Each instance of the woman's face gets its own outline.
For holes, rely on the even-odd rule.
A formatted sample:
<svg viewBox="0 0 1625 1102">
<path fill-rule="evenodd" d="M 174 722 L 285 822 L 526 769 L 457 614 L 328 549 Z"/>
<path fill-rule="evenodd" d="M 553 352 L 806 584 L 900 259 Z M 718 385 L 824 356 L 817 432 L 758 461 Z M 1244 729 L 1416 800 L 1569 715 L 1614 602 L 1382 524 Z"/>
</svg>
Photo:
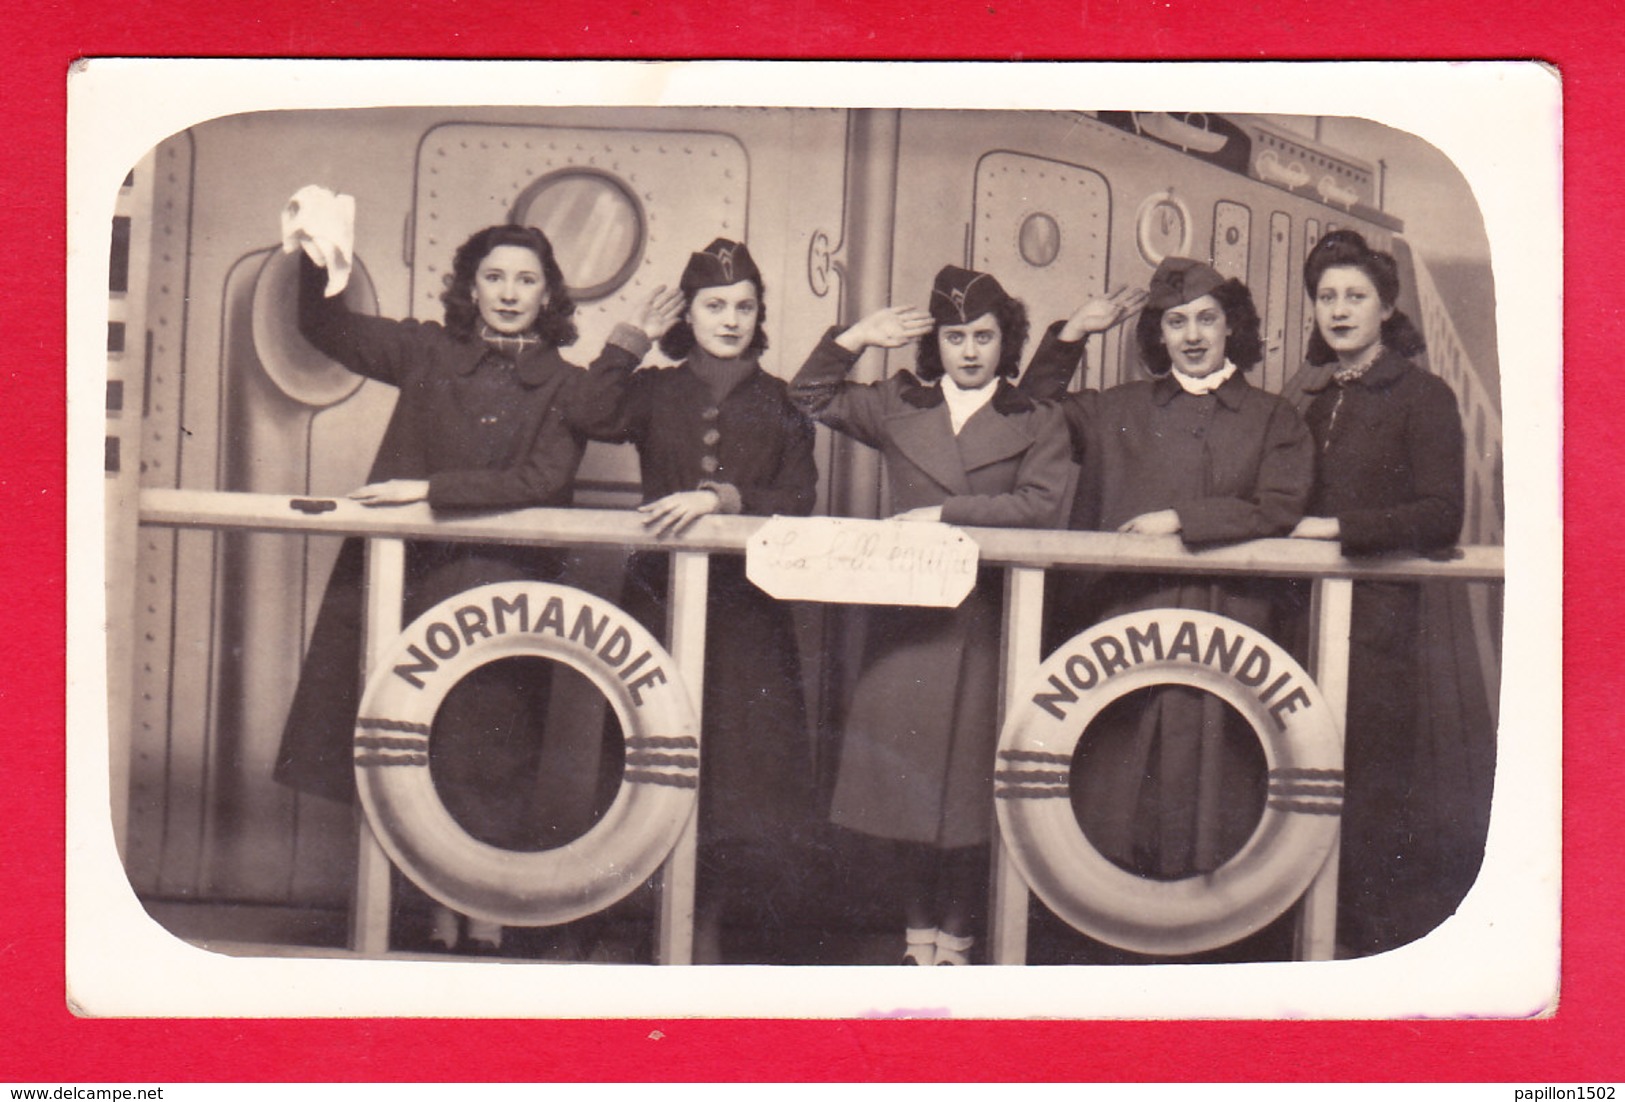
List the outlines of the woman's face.
<svg viewBox="0 0 1625 1102">
<path fill-rule="evenodd" d="M 1165 310 L 1161 320 L 1162 339 L 1174 369 L 1191 378 L 1203 378 L 1223 368 L 1229 330 L 1226 316 L 1222 307 L 1213 295 L 1204 295 L 1194 300 Z"/>
<path fill-rule="evenodd" d="M 491 250 L 476 268 L 473 297 L 483 321 L 492 329 L 504 335 L 517 335 L 525 332 L 533 326 L 547 301 L 546 281 L 540 258 L 533 250 L 522 246 L 501 245 Z"/>
<path fill-rule="evenodd" d="M 986 386 L 996 378 L 1002 351 L 1002 332 L 993 312 L 988 312 L 966 324 L 938 326 L 937 337 L 940 360 L 948 376 L 962 389 L 973 390 Z"/>
<path fill-rule="evenodd" d="M 746 280 L 729 285 L 700 288 L 695 294 L 685 316 L 694 334 L 696 344 L 705 352 L 719 359 L 735 359 L 749 349 L 755 335 L 759 313 L 759 297 L 754 281 Z"/>
<path fill-rule="evenodd" d="M 1341 361 L 1357 360 L 1381 339 L 1381 325 L 1393 312 L 1393 306 L 1384 306 L 1372 281 L 1362 268 L 1350 266 L 1328 268 L 1320 277 L 1314 303 L 1316 321 L 1322 337 Z"/>
</svg>

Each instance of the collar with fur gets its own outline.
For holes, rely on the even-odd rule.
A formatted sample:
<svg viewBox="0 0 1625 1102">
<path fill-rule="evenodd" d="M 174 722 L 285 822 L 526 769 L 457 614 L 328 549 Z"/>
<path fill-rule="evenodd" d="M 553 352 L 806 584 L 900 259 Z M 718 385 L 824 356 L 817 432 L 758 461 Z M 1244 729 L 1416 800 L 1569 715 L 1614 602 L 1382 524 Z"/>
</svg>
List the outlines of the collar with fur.
<svg viewBox="0 0 1625 1102">
<path fill-rule="evenodd" d="M 1394 351 L 1386 348 L 1380 358 L 1361 375 L 1346 385 L 1378 389 L 1387 387 L 1399 379 L 1412 365 L 1410 360 Z M 1334 383 L 1336 360 L 1319 366 L 1321 374 L 1305 385 L 1305 391 L 1318 394 Z"/>
<path fill-rule="evenodd" d="M 912 373 L 905 370 L 899 374 L 902 380 L 899 395 L 903 401 L 917 408 L 933 408 L 943 404 L 945 400 L 939 386 L 922 382 Z M 1036 403 L 1011 386 L 1007 379 L 1000 378 L 994 384 L 997 388 L 991 403 L 996 412 L 1006 416 L 1028 412 L 1036 408 Z"/>
</svg>

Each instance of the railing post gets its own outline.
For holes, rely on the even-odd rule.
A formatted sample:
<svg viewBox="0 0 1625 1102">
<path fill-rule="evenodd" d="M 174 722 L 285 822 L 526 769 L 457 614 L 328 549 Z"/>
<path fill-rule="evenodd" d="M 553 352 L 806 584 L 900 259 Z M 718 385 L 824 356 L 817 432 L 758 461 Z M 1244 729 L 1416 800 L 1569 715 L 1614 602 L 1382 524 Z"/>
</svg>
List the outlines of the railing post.
<svg viewBox="0 0 1625 1102">
<path fill-rule="evenodd" d="M 673 552 L 671 564 L 668 607 L 668 636 L 670 653 L 679 674 L 690 693 L 702 736 L 701 761 L 704 757 L 704 716 L 702 711 L 708 598 L 709 555 L 702 552 Z M 693 962 L 698 800 L 694 810 L 663 867 L 658 918 L 659 922 L 657 964 L 689 964 Z"/>
<path fill-rule="evenodd" d="M 1041 661 L 1041 637 L 1043 616 L 1044 572 L 1040 569 L 1022 567 L 1005 570 L 1004 619 L 1001 660 L 1000 727 L 1013 708 L 1020 705 L 1019 695 L 1027 688 Z M 993 821 L 992 868 L 992 905 L 989 918 L 990 960 L 996 964 L 1025 964 L 1027 946 L 1029 891 L 1003 843 L 996 816 Z"/>
<path fill-rule="evenodd" d="M 405 558 L 403 541 L 396 539 L 369 539 L 366 546 L 365 603 L 362 676 L 369 679 L 383 653 L 400 632 L 404 586 Z M 375 956 L 388 951 L 391 885 L 391 865 L 362 810 L 358 794 L 357 801 L 358 846 L 356 876 L 350 918 L 350 947 L 362 955 Z"/>
<path fill-rule="evenodd" d="M 1324 578 L 1314 581 L 1311 611 L 1313 676 L 1333 714 L 1343 738 L 1346 758 L 1346 725 L 1353 581 L 1346 578 Z M 1297 957 L 1303 960 L 1331 960 L 1335 954 L 1340 837 L 1303 896 L 1297 931 Z"/>
</svg>

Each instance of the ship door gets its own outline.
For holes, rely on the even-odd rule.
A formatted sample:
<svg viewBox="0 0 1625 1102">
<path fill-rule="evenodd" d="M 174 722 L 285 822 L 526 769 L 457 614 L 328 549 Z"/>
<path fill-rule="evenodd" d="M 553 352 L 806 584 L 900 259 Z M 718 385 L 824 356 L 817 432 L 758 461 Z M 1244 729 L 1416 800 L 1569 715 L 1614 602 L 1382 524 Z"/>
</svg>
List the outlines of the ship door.
<svg viewBox="0 0 1625 1102">
<path fill-rule="evenodd" d="M 976 169 L 972 207 L 971 267 L 995 273 L 1025 304 L 1035 327 L 1068 315 L 1089 297 L 1105 293 L 1109 259 L 1111 201 L 1106 177 L 1092 169 L 1035 156 L 997 150 L 982 157 Z M 1098 387 L 1119 381 L 1100 377 L 1103 363 L 1120 363 L 1117 345 L 1121 329 L 1107 335 L 1110 349 L 1090 348 L 1087 387 Z M 1042 331 L 1036 330 L 1030 339 L 1035 344 Z"/>
<path fill-rule="evenodd" d="M 435 127 L 422 138 L 417 159 L 411 254 L 412 314 L 439 319 L 441 294 L 455 245 L 484 226 L 509 220 L 542 228 L 553 245 L 577 307 L 578 342 L 565 356 L 583 366 L 596 355 L 616 322 L 627 318 L 658 284 L 671 282 L 693 252 L 717 235 L 747 241 L 748 159 L 743 145 L 731 135 L 696 131 L 655 131 L 458 123 Z M 637 503 L 638 463 L 630 447 L 593 444 L 579 469 L 577 505 L 618 508 Z"/>
</svg>

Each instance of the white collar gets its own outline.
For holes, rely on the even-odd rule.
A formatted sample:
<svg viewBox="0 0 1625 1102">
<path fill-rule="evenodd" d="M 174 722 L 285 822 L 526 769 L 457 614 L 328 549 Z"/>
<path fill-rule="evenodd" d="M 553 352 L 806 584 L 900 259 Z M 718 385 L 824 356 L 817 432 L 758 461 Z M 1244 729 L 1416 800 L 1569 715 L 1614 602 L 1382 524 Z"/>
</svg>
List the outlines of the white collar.
<svg viewBox="0 0 1625 1102">
<path fill-rule="evenodd" d="M 1237 372 L 1237 366 L 1226 358 L 1222 368 L 1204 377 L 1190 377 L 1179 371 L 1176 364 L 1171 371 L 1175 380 L 1186 393 L 1199 396 L 1211 393 Z"/>
<path fill-rule="evenodd" d="M 962 388 L 949 375 L 944 374 L 939 383 L 948 409 L 953 432 L 957 436 L 971 417 L 991 401 L 997 389 L 998 382 L 996 378 L 980 388 L 969 390 Z"/>
</svg>

